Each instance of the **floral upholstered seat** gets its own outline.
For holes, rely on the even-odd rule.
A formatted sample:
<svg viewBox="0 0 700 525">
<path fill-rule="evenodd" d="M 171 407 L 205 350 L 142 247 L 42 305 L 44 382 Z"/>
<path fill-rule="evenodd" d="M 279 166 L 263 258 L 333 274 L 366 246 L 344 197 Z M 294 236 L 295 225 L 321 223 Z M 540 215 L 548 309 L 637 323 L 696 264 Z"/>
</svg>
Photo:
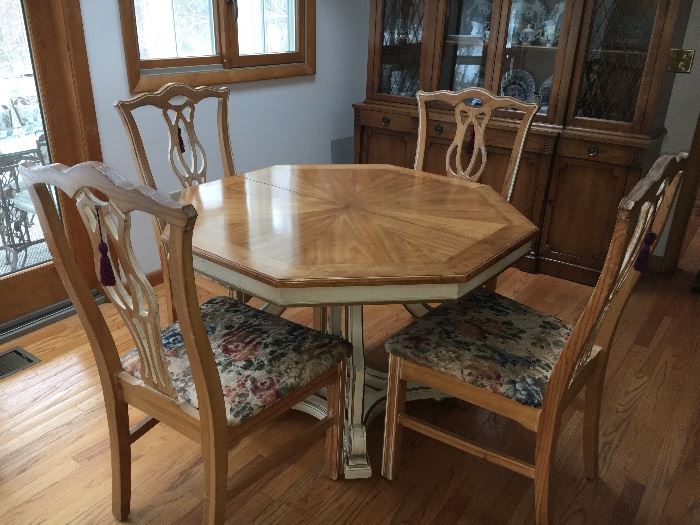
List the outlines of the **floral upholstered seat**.
<svg viewBox="0 0 700 525">
<path fill-rule="evenodd" d="M 229 425 L 236 425 L 255 415 L 328 371 L 351 352 L 351 345 L 341 338 L 317 331 L 258 310 L 227 297 L 214 297 L 201 306 L 201 312 L 221 380 Z M 194 382 L 178 322 L 162 330 L 162 340 L 171 379 L 179 397 L 194 407 L 198 407 Z M 140 361 L 138 351 L 134 350 L 121 357 L 124 370 L 140 379 Z"/>
<path fill-rule="evenodd" d="M 556 318 L 542 313 L 491 291 L 480 289 L 469 294 L 457 303 L 444 303 L 387 340 L 385 344 L 387 351 L 398 356 L 514 400 L 524 405 L 541 407 L 548 379 L 572 330 L 571 326 Z"/>
</svg>

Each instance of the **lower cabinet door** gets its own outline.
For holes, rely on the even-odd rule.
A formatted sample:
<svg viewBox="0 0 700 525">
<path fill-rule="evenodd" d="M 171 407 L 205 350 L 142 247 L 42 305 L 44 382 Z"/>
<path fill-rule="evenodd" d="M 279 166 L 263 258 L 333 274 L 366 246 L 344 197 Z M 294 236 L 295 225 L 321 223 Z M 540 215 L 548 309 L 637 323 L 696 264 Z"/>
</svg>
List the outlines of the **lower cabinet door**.
<svg viewBox="0 0 700 525">
<path fill-rule="evenodd" d="M 512 205 L 539 227 L 549 162 L 549 158 L 533 153 L 525 152 L 522 156 L 518 173 L 516 178 Z M 503 187 L 505 176 L 511 157 L 511 151 L 500 148 L 487 148 L 488 161 L 482 177 L 481 182 L 489 185 L 500 193 Z"/>
<path fill-rule="evenodd" d="M 540 253 L 540 267 L 543 272 L 588 284 L 594 284 L 603 265 L 616 219 L 618 206 L 625 193 L 629 171 L 627 167 L 583 160 L 557 157 L 553 168 L 546 206 Z"/>
<path fill-rule="evenodd" d="M 374 128 L 364 127 L 362 133 L 363 146 L 361 150 L 361 162 L 369 164 L 389 164 L 403 167 L 412 168 L 414 164 L 414 160 L 416 143 L 416 138 L 413 134 L 380 130 Z"/>
</svg>

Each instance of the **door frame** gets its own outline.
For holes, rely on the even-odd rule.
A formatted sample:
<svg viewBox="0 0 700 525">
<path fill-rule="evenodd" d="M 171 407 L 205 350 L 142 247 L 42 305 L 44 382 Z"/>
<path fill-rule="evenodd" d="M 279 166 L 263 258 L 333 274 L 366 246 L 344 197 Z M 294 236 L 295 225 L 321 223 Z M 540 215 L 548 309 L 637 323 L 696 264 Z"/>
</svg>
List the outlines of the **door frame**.
<svg viewBox="0 0 700 525">
<path fill-rule="evenodd" d="M 31 51 L 38 92 L 43 110 L 44 126 L 53 162 L 70 165 L 89 160 L 102 161 L 102 154 L 96 116 L 79 0 L 53 0 L 49 2 L 22 0 L 29 45 Z M 0 325 L 60 302 L 67 298 L 53 262 L 49 262 L 0 278 L 0 291 L 4 297 L 24 298 L 22 301 L 0 301 Z M 58 200 L 67 235 L 78 263 L 92 289 L 97 287 L 91 243 L 74 203 L 59 191 Z"/>
</svg>

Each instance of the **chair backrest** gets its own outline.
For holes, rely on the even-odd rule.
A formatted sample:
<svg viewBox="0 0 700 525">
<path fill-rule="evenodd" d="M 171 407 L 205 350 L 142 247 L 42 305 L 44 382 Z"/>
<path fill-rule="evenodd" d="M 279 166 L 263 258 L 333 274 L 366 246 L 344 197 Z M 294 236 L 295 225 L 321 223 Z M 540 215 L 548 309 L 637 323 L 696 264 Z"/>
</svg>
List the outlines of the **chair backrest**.
<svg viewBox="0 0 700 525">
<path fill-rule="evenodd" d="M 195 124 L 196 109 L 201 102 L 207 99 L 216 99 L 219 142 L 224 175 L 235 175 L 235 167 L 231 151 L 228 122 L 228 104 L 229 90 L 225 87 L 193 87 L 180 83 L 168 83 L 156 92 L 138 95 L 130 99 L 116 102 L 115 106 L 130 138 L 132 150 L 142 184 L 157 189 L 144 144 L 134 113 L 138 108 L 151 107 L 160 109 L 169 133 L 168 160 L 173 173 L 184 188 L 206 182 L 208 171 L 207 155 L 196 133 Z"/>
<path fill-rule="evenodd" d="M 544 399 L 543 414 L 551 422 L 555 421 L 568 390 L 574 386 L 577 376 L 590 361 L 595 346 L 599 355 L 599 364 L 602 368 L 601 373 L 605 373 L 611 345 L 620 317 L 644 266 L 665 226 L 683 176 L 687 156 L 682 154 L 678 156 L 661 156 L 654 164 L 647 176 L 640 180 L 627 197 L 621 201 L 611 242 L 601 275 L 586 308 L 576 324 L 572 333 L 551 376 Z"/>
<path fill-rule="evenodd" d="M 153 189 L 128 182 L 107 166 L 96 162 L 87 162 L 70 168 L 59 164 L 33 168 L 21 165 L 20 170 L 30 193 L 48 246 L 61 279 L 80 317 L 91 344 L 104 389 L 110 387 L 118 374 L 124 374 L 113 337 L 77 265 L 52 198 L 50 186 L 61 190 L 74 200 L 92 242 L 96 271 L 101 277 L 105 294 L 113 304 L 128 328 L 140 355 L 142 388 L 159 392 L 175 403 L 179 403 L 168 372 L 160 332 L 161 328 L 157 297 L 133 252 L 131 240 L 131 215 L 136 211 L 155 216 L 169 227 L 168 247 L 174 302 L 177 310 L 184 343 L 190 363 L 201 410 L 214 405 L 223 412 L 223 398 L 218 374 L 199 309 L 192 265 L 191 240 L 197 213 L 192 205 L 181 205 L 159 194 Z M 113 282 L 107 282 L 110 271 L 104 267 L 109 266 L 114 276 Z"/>
<path fill-rule="evenodd" d="M 497 110 L 515 110 L 521 114 L 518 127 L 514 141 L 508 168 L 500 194 L 510 202 L 511 200 L 526 138 L 539 105 L 532 103 L 526 103 L 511 97 L 496 96 L 481 88 L 469 88 L 458 92 L 443 91 L 431 92 L 419 91 L 416 96 L 418 101 L 419 123 L 417 148 L 414 168 L 422 171 L 424 167 L 429 120 L 428 111 L 428 102 L 439 102 L 446 104 L 453 109 L 456 126 L 455 136 L 446 153 L 446 174 L 476 182 L 480 180 L 487 163 L 487 151 L 485 137 L 486 128 Z"/>
</svg>

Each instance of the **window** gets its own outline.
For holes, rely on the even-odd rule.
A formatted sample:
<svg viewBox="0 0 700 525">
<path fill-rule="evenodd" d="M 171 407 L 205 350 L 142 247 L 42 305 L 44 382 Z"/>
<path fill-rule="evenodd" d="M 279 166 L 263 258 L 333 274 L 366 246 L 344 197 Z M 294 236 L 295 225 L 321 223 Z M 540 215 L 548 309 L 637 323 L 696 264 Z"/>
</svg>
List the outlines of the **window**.
<svg viewBox="0 0 700 525">
<path fill-rule="evenodd" d="M 240 55 L 254 55 L 276 53 L 284 53 L 296 51 L 296 39 L 295 2 L 287 0 L 268 1 L 258 0 L 254 1 L 242 2 L 239 6 L 239 19 L 238 42 Z"/>
<path fill-rule="evenodd" d="M 156 90 L 167 82 L 179 81 L 199 85 L 226 83 L 315 74 L 315 0 L 119 0 L 125 52 L 130 89 L 135 92 Z"/>
</svg>

